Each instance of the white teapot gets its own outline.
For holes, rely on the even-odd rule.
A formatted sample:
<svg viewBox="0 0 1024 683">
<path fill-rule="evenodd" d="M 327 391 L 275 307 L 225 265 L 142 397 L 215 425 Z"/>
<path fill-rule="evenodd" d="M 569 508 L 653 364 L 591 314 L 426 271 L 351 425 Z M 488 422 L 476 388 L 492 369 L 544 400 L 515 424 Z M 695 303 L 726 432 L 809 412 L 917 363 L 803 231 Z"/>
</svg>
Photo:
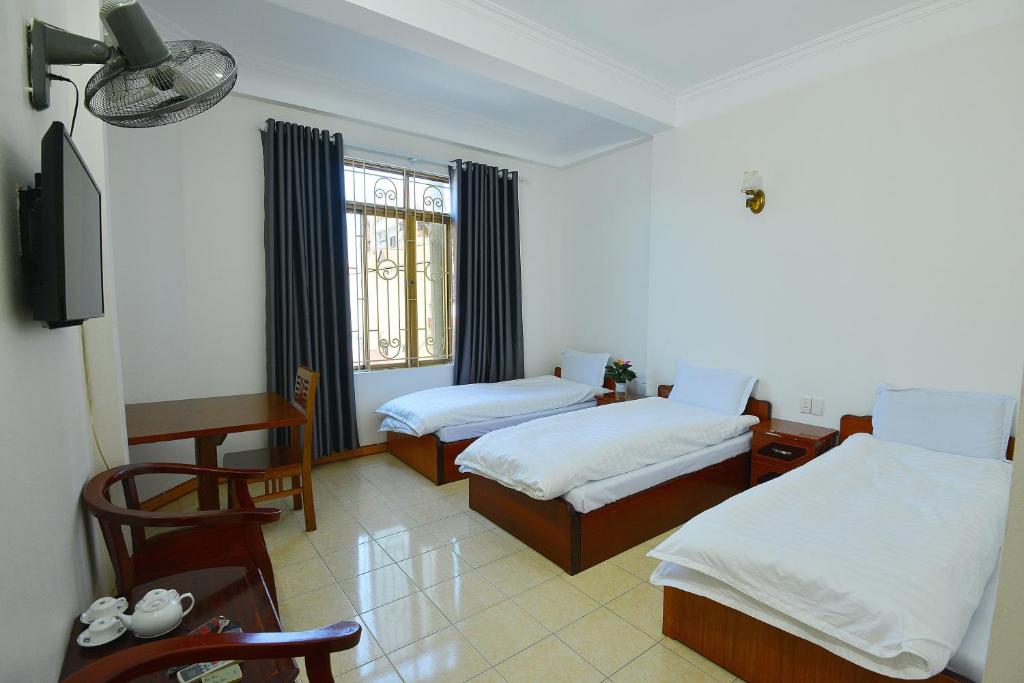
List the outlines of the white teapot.
<svg viewBox="0 0 1024 683">
<path fill-rule="evenodd" d="M 139 638 L 153 638 L 167 633 L 177 627 L 183 617 L 191 611 L 195 604 L 194 596 L 190 593 L 180 595 L 176 590 L 155 589 L 148 592 L 135 606 L 135 611 L 132 615 L 118 614 L 117 618 Z M 190 601 L 188 609 L 183 609 L 181 602 L 187 597 Z"/>
</svg>

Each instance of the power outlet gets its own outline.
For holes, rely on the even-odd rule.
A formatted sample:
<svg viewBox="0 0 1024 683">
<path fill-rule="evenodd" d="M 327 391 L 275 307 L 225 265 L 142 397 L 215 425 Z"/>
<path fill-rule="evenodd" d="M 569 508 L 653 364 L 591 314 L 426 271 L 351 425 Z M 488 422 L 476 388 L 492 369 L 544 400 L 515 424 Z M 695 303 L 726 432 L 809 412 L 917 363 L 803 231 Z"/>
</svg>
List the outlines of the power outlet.
<svg viewBox="0 0 1024 683">
<path fill-rule="evenodd" d="M 819 397 L 812 398 L 811 407 L 811 414 L 818 416 L 822 416 L 824 412 L 824 399 Z"/>
<path fill-rule="evenodd" d="M 811 414 L 813 405 L 813 399 L 810 397 L 805 397 L 801 399 L 800 406 L 800 412 L 804 414 Z"/>
</svg>

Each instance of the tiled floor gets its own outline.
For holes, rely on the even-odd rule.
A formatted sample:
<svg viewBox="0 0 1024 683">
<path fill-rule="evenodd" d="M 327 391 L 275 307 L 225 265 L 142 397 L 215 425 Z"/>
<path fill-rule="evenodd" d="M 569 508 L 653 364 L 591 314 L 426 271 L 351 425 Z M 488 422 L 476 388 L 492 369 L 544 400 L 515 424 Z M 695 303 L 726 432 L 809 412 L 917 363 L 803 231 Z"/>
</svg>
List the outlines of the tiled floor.
<svg viewBox="0 0 1024 683">
<path fill-rule="evenodd" d="M 301 513 L 291 512 L 264 529 L 275 569 L 284 628 L 301 630 L 352 618 L 365 626 L 359 647 L 333 656 L 336 681 L 476 681 L 671 681 L 731 683 L 739 680 L 686 647 L 661 635 L 661 592 L 647 581 L 656 563 L 645 554 L 660 539 L 653 539 L 573 578 L 469 508 L 466 480 L 437 487 L 386 453 L 323 466 L 314 470 L 318 530 L 304 533 Z"/>
</svg>

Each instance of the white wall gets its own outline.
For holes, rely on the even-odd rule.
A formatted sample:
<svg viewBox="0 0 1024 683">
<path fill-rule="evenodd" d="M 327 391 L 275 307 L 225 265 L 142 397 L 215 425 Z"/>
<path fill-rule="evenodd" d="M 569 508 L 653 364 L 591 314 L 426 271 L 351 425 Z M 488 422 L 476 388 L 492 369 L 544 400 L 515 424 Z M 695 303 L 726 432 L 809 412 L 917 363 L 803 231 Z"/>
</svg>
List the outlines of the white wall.
<svg viewBox="0 0 1024 683">
<path fill-rule="evenodd" d="M 648 285 L 651 167 L 652 143 L 646 142 L 565 170 L 565 205 L 561 236 L 561 247 L 568 276 L 563 294 L 569 305 L 564 345 L 590 351 L 606 351 L 633 361 L 638 374 L 636 391 L 643 394 L 647 366 Z"/>
<path fill-rule="evenodd" d="M 3 520 L 0 596 L 4 616 L 0 622 L 0 680 L 49 683 L 58 676 L 72 618 L 98 595 L 111 589 L 109 564 L 101 538 L 79 504 L 83 482 L 104 467 L 94 448 L 90 430 L 81 329 L 49 330 L 32 321 L 19 258 L 15 185 L 30 185 L 40 165 L 40 139 L 52 121 L 59 119 L 69 124 L 73 101 L 68 85 L 54 84 L 51 109 L 40 113 L 32 110 L 27 99 L 24 27 L 33 16 L 74 31 L 99 36 L 98 1 L 76 2 L 69 0 L 13 0 L 0 5 L 0 158 L 0 217 L 3 239 L 0 243 L 0 351 L 0 374 L 5 389 L 0 393 L 0 464 L 5 482 L 0 511 Z M 89 368 L 97 431 L 106 459 L 113 466 L 124 462 L 126 453 L 116 341 L 114 286 L 109 230 L 104 230 L 107 317 L 87 324 Z M 101 123 L 82 110 L 73 138 L 101 188 L 105 188 L 106 164 Z M 72 75 L 83 88 L 91 69 L 85 67 L 58 71 Z"/>
<path fill-rule="evenodd" d="M 755 395 L 773 401 L 776 416 L 835 426 L 843 413 L 868 413 L 878 382 L 1018 393 L 1021 379 L 1024 320 L 1009 307 L 1017 282 L 1024 235 L 1020 229 L 1019 192 L 1020 153 L 1024 146 L 1024 92 L 1015 86 L 1024 56 L 1024 22 L 1018 21 L 968 35 L 926 50 L 766 98 L 697 124 L 658 135 L 654 138 L 648 357 L 656 381 L 670 381 L 676 359 L 749 370 L 762 378 Z M 739 188 L 744 171 L 759 168 L 765 179 L 768 207 L 757 217 L 746 211 Z M 800 396 L 824 397 L 826 414 L 819 418 L 798 414 Z"/>
<path fill-rule="evenodd" d="M 566 270 L 560 240 L 562 197 L 560 173 L 553 169 L 322 114 L 232 95 L 214 109 L 178 125 L 148 131 L 112 130 L 109 137 L 111 186 L 120 196 L 112 217 L 118 245 L 116 268 L 120 282 L 121 343 L 127 402 L 138 402 L 265 390 L 265 344 L 262 149 L 258 132 L 268 117 L 341 132 L 347 144 L 399 152 L 436 160 L 463 158 L 519 169 L 523 178 L 520 189 L 524 299 L 525 354 L 528 374 L 549 373 L 562 343 L 566 305 L 550 278 Z M 357 375 L 356 387 L 361 443 L 381 442 L 373 410 L 390 397 L 451 382 L 451 366 L 381 371 Z M 180 442 L 132 448 L 132 460 L 192 460 L 192 444 Z M 221 450 L 235 450 L 261 443 L 265 434 L 232 435 Z M 353 151 L 360 159 L 373 156 Z"/>
</svg>

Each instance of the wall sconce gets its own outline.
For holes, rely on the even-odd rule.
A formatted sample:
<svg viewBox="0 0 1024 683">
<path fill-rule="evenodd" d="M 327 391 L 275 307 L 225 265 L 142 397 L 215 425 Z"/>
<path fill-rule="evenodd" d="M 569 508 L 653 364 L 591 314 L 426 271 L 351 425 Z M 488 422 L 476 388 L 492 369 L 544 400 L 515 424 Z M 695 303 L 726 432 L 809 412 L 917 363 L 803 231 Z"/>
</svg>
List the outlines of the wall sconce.
<svg viewBox="0 0 1024 683">
<path fill-rule="evenodd" d="M 766 198 L 763 189 L 763 180 L 758 171 L 754 170 L 749 170 L 744 173 L 742 192 L 747 195 L 745 205 L 752 213 L 757 214 L 761 213 L 765 205 Z"/>
</svg>

